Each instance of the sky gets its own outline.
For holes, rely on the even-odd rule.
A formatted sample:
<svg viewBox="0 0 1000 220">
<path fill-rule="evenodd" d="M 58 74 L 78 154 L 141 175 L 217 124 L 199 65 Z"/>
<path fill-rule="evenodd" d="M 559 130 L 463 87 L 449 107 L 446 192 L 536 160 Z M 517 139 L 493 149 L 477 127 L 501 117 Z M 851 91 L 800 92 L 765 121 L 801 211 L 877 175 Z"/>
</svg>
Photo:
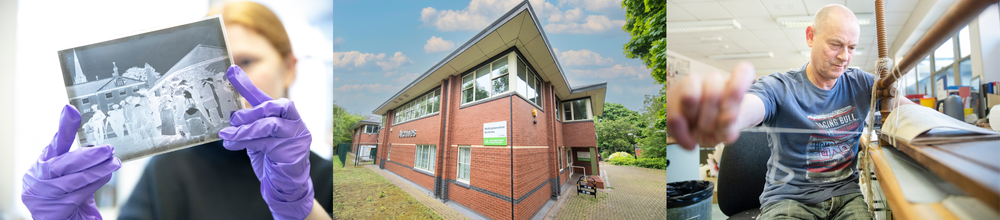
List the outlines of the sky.
<svg viewBox="0 0 1000 220">
<path fill-rule="evenodd" d="M 367 115 L 411 82 L 505 13 L 522 1 L 518 0 L 411 1 L 407 0 L 391 1 L 335 0 L 333 18 L 334 52 L 333 56 L 334 82 L 334 101 L 349 112 Z M 649 75 L 651 71 L 638 59 L 627 59 L 623 53 L 623 46 L 632 37 L 621 29 L 625 22 L 625 13 L 620 0 L 529 0 L 531 5 L 572 88 L 607 81 L 606 102 L 619 103 L 634 111 L 639 111 L 643 105 L 644 95 L 657 93 L 661 87 Z"/>
</svg>

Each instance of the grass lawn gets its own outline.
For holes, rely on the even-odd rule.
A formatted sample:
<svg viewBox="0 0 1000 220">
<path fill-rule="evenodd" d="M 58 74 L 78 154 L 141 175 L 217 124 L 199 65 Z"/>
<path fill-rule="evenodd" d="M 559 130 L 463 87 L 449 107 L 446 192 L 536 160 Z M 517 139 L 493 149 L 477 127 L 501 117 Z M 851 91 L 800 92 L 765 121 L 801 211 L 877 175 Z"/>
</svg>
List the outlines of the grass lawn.
<svg viewBox="0 0 1000 220">
<path fill-rule="evenodd" d="M 439 215 L 396 186 L 373 171 L 366 167 L 342 167 L 341 163 L 338 158 L 333 158 L 334 172 L 333 176 L 334 180 L 333 213 L 334 219 L 442 219 Z M 352 159 L 349 155 L 348 162 Z"/>
</svg>

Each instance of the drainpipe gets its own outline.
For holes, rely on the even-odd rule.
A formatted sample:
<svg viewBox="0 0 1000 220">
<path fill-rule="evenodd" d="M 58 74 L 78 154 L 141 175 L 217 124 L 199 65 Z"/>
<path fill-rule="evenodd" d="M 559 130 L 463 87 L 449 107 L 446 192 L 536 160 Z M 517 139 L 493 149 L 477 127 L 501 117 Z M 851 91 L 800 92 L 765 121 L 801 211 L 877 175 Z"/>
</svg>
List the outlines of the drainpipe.
<svg viewBox="0 0 1000 220">
<path fill-rule="evenodd" d="M 448 102 L 450 98 L 450 85 L 448 84 L 450 81 L 450 77 L 441 82 L 439 100 L 441 100 L 439 103 L 439 117 L 441 117 L 441 124 L 439 142 L 440 146 L 437 151 L 436 169 L 435 176 L 434 193 L 435 197 L 440 199 L 443 201 L 447 201 L 447 193 L 445 192 L 447 183 L 447 179 L 443 178 L 445 174 L 445 157 L 448 147 L 446 141 L 447 130 Z M 446 107 L 442 108 L 440 107 L 443 103 Z"/>
<path fill-rule="evenodd" d="M 512 220 L 515 217 L 514 212 L 514 201 L 515 199 L 513 175 L 513 141 L 514 129 L 512 116 L 513 116 L 512 100 L 515 95 L 513 93 L 509 98 L 510 126 L 509 141 L 508 143 L 510 147 L 510 177 L 511 197 L 510 195 L 511 201 L 511 216 Z"/>
</svg>

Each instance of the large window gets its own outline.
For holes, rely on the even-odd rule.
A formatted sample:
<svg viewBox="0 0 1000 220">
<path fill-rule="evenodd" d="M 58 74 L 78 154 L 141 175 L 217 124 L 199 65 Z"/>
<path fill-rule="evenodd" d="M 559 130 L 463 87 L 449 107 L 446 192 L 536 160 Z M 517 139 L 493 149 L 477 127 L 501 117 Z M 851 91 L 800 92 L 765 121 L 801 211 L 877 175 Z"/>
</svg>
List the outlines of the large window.
<svg viewBox="0 0 1000 220">
<path fill-rule="evenodd" d="M 458 167 L 457 180 L 461 182 L 468 183 L 470 179 L 471 161 L 471 146 L 460 146 L 458 154 Z"/>
<path fill-rule="evenodd" d="M 543 80 L 519 57 L 514 52 L 495 60 L 473 71 L 462 76 L 462 92 L 461 103 L 463 104 L 477 101 L 505 93 L 509 91 L 515 91 L 523 96 L 531 102 L 541 106 L 542 100 L 541 95 L 541 87 Z M 512 63 L 516 61 L 516 65 Z"/>
<path fill-rule="evenodd" d="M 439 112 L 440 108 L 440 89 L 434 89 L 434 90 L 418 97 L 395 109 L 394 120 L 394 124 L 405 122 L 416 119 L 423 116 Z"/>
<path fill-rule="evenodd" d="M 375 125 L 364 125 L 364 133 L 373 134 L 377 134 L 379 129 L 379 126 Z"/>
<path fill-rule="evenodd" d="M 517 60 L 517 75 L 518 73 L 517 82 L 517 91 L 529 100 L 529 101 L 539 105 L 541 105 L 541 84 L 542 80 L 538 77 L 536 73 L 529 68 L 527 66 L 519 57 Z"/>
<path fill-rule="evenodd" d="M 488 64 L 473 72 L 463 76 L 462 93 L 462 103 L 465 103 L 484 99 L 494 95 L 500 94 L 509 90 L 509 70 L 507 57 L 503 57 L 489 64 Z"/>
<path fill-rule="evenodd" d="M 567 167 L 572 166 L 572 160 L 571 147 L 565 147 L 566 159 L 566 165 Z"/>
<path fill-rule="evenodd" d="M 436 154 L 436 145 L 416 145 L 415 159 L 414 163 L 414 167 L 420 169 L 433 173 L 435 156 Z"/>
<path fill-rule="evenodd" d="M 557 121 L 562 121 L 561 117 L 562 113 L 561 109 L 562 110 L 563 108 L 561 107 L 562 105 L 558 98 L 556 98 L 556 106 L 555 104 L 556 109 L 554 110 L 556 110 L 555 114 Z"/>
<path fill-rule="evenodd" d="M 572 120 L 580 120 L 591 119 L 590 104 L 590 98 L 583 98 L 585 99 L 580 99 L 568 101 L 562 103 L 563 109 L 563 116 L 567 121 Z"/>
</svg>

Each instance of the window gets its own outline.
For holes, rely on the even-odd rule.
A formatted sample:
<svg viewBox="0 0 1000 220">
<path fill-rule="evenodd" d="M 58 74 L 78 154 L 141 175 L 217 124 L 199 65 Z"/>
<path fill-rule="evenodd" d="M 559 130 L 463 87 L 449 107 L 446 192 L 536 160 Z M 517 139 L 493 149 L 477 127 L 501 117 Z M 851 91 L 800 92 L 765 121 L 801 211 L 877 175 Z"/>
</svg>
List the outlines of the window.
<svg viewBox="0 0 1000 220">
<path fill-rule="evenodd" d="M 405 122 L 427 115 L 439 112 L 440 106 L 440 89 L 434 89 L 434 90 L 423 95 L 419 96 L 395 109 L 394 118 L 393 122 L 396 124 Z"/>
<path fill-rule="evenodd" d="M 126 94 L 126 89 L 120 89 L 119 91 L 119 95 L 121 96 L 125 96 L 127 93 Z"/>
<path fill-rule="evenodd" d="M 459 149 L 458 161 L 457 180 L 465 183 L 469 183 L 470 178 L 471 162 L 471 146 L 460 146 Z"/>
<path fill-rule="evenodd" d="M 556 106 L 555 104 L 556 109 L 555 114 L 557 121 L 562 121 L 561 118 L 562 113 L 561 110 L 562 109 L 561 106 L 560 102 L 558 98 L 556 98 Z"/>
<path fill-rule="evenodd" d="M 111 99 L 113 96 L 113 94 L 109 92 L 110 93 L 105 93 L 106 100 L 107 99 Z"/>
<path fill-rule="evenodd" d="M 517 66 L 518 78 L 516 82 L 517 84 L 517 91 L 530 101 L 541 106 L 541 84 L 542 80 L 538 78 L 537 74 L 528 67 L 519 57 L 517 60 Z"/>
<path fill-rule="evenodd" d="M 560 170 L 564 169 L 563 161 L 564 159 L 561 153 L 557 153 L 557 163 Z M 562 148 L 563 147 L 559 147 L 560 151 Z"/>
<path fill-rule="evenodd" d="M 481 100 L 510 90 L 509 81 L 509 76 L 508 57 L 504 56 L 489 64 L 483 66 L 479 69 L 465 75 L 462 79 L 462 104 L 466 103 Z"/>
<path fill-rule="evenodd" d="M 566 147 L 565 149 L 566 155 L 566 166 L 568 167 L 572 165 L 572 158 L 571 149 L 570 147 Z"/>
<path fill-rule="evenodd" d="M 436 145 L 417 145 L 415 155 L 414 167 L 420 169 L 433 173 L 435 156 L 436 152 Z"/>
<path fill-rule="evenodd" d="M 972 51 L 971 46 L 971 41 L 969 33 L 969 29 L 967 25 L 960 31 L 959 36 L 959 48 L 960 58 L 963 58 L 970 55 Z"/>
<path fill-rule="evenodd" d="M 89 102 L 89 98 L 83 98 L 82 100 L 82 104 L 89 104 L 90 100 Z"/>
<path fill-rule="evenodd" d="M 934 65 L 936 71 L 940 70 L 953 63 L 954 63 L 954 47 L 953 42 L 954 38 L 949 38 L 946 42 L 936 49 L 933 55 L 935 60 Z"/>
<path fill-rule="evenodd" d="M 379 126 L 375 125 L 364 125 L 364 133 L 375 134 L 377 134 L 379 130 Z"/>
<path fill-rule="evenodd" d="M 563 115 L 566 120 L 580 120 L 591 119 L 591 115 L 589 111 L 590 107 L 590 98 L 583 98 L 585 99 L 580 99 L 568 101 L 562 103 L 563 107 Z"/>
</svg>

